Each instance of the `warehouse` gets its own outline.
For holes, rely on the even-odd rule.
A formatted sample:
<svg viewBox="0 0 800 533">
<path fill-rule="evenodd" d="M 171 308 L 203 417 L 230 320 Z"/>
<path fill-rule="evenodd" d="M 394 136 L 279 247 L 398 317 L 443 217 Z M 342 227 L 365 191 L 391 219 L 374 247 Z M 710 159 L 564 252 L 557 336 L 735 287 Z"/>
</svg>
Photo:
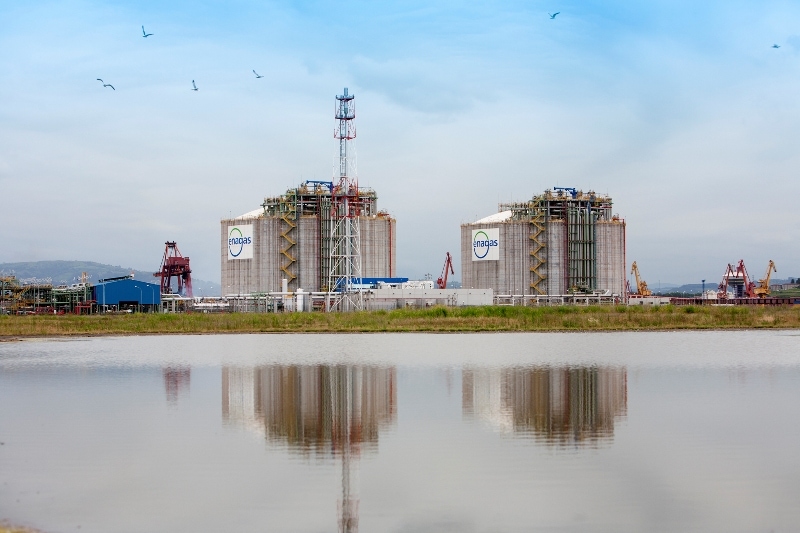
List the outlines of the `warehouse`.
<svg viewBox="0 0 800 533">
<path fill-rule="evenodd" d="M 462 283 L 465 288 L 492 289 L 496 295 L 528 295 L 533 297 L 578 294 L 603 294 L 623 298 L 625 294 L 625 221 L 612 212 L 612 198 L 592 191 L 584 193 L 573 188 L 555 188 L 524 202 L 500 204 L 498 213 L 461 226 Z"/>
<path fill-rule="evenodd" d="M 112 278 L 101 280 L 92 287 L 94 299 L 98 308 L 101 312 L 107 310 L 122 310 L 149 312 L 158 311 L 161 301 L 160 285 L 136 280 L 126 276 L 121 278 Z"/>
</svg>

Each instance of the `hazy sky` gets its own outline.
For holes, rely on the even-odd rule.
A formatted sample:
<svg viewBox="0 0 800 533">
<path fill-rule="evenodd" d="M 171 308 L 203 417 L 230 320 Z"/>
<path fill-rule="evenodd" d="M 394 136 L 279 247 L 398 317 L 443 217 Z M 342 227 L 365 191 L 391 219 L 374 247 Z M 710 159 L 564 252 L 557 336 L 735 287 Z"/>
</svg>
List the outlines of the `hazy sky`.
<svg viewBox="0 0 800 533">
<path fill-rule="evenodd" d="M 628 264 L 635 259 L 648 283 L 719 281 L 728 262 L 744 259 L 754 277 L 761 277 L 770 258 L 776 261 L 779 277 L 800 276 L 800 208 L 800 150 L 800 3 L 795 2 L 554 0 L 469 3 L 431 0 L 395 2 L 159 2 L 0 2 L 0 262 L 54 259 L 90 260 L 149 270 L 159 266 L 165 240 L 176 240 L 198 278 L 219 281 L 219 219 L 256 209 L 263 200 L 305 180 L 330 178 L 334 153 L 334 97 L 346 86 L 356 95 L 359 183 L 376 188 L 380 206 L 398 219 L 398 274 L 413 278 L 439 274 L 447 250 L 458 259 L 460 224 L 495 212 L 499 201 L 523 200 L 557 184 L 608 193 L 627 224 Z M 142 39 L 141 24 L 154 35 Z M 115 86 L 103 89 L 96 77 Z"/>
</svg>

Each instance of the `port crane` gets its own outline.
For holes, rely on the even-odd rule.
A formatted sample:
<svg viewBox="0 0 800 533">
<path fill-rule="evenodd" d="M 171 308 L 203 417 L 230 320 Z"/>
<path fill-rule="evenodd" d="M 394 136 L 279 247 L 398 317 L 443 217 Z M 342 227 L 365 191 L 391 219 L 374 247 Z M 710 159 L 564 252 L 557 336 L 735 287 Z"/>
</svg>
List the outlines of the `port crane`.
<svg viewBox="0 0 800 533">
<path fill-rule="evenodd" d="M 447 251 L 446 256 L 443 268 L 442 274 L 437 280 L 437 285 L 439 289 L 446 289 L 447 285 L 448 274 L 454 274 L 451 254 Z"/>
<path fill-rule="evenodd" d="M 759 298 L 763 298 L 769 296 L 770 292 L 769 286 L 772 272 L 778 273 L 777 272 L 774 262 L 770 259 L 764 279 L 759 280 L 757 286 L 753 290 L 754 294 Z"/>
<path fill-rule="evenodd" d="M 726 271 L 718 288 L 718 299 L 727 299 L 729 290 L 733 293 L 733 298 L 756 298 L 756 292 L 755 294 L 756 284 L 751 279 L 742 260 L 740 260 L 735 268 L 730 264 L 727 265 Z"/>
<path fill-rule="evenodd" d="M 647 284 L 644 280 L 641 279 L 637 263 L 634 260 L 632 267 L 631 274 L 635 275 L 638 296 L 652 296 L 652 291 L 648 289 Z"/>
<path fill-rule="evenodd" d="M 156 277 L 160 278 L 161 293 L 166 294 L 173 293 L 171 283 L 174 276 L 177 280 L 177 294 L 184 295 L 191 298 L 193 296 L 192 292 L 191 271 L 189 257 L 184 257 L 180 252 L 175 241 L 167 241 L 160 271 L 153 274 Z"/>
</svg>

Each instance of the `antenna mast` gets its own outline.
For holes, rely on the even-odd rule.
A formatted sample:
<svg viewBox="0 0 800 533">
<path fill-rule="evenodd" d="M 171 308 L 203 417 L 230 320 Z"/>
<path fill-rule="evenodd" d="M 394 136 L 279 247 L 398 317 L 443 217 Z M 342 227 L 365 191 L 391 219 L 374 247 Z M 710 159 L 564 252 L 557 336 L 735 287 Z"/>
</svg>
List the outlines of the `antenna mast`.
<svg viewBox="0 0 800 533">
<path fill-rule="evenodd" d="M 363 294 L 360 287 L 361 283 L 360 218 L 362 211 L 362 203 L 359 193 L 354 139 L 356 139 L 354 95 L 348 93 L 348 88 L 344 88 L 343 95 L 336 95 L 335 118 L 338 122 L 333 137 L 338 140 L 338 165 L 335 165 L 333 180 L 334 184 L 331 201 L 331 222 L 329 267 L 327 287 L 334 301 L 329 300 L 328 309 L 344 311 L 363 310 Z"/>
</svg>

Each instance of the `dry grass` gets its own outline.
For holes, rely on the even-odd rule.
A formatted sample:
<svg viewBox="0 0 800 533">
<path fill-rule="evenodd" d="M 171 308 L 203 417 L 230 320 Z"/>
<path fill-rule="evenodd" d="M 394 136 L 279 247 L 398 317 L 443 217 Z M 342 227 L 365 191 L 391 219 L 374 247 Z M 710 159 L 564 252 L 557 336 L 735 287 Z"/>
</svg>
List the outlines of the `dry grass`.
<svg viewBox="0 0 800 533">
<path fill-rule="evenodd" d="M 351 313 L 227 314 L 151 314 L 72 316 L 0 316 L 0 337 L 21 337 L 87 335 L 238 333 L 269 332 L 456 332 L 479 331 L 622 331 L 631 330 L 800 328 L 800 307 L 771 307 L 749 306 L 725 307 L 679 307 L 667 306 L 650 308 L 621 306 L 611 307 L 546 307 L 538 308 L 489 306 L 485 307 L 415 309 Z"/>
<path fill-rule="evenodd" d="M 6 522 L 0 522 L 0 533 L 42 533 L 38 530 L 25 527 L 15 526 L 11 525 Z"/>
</svg>

